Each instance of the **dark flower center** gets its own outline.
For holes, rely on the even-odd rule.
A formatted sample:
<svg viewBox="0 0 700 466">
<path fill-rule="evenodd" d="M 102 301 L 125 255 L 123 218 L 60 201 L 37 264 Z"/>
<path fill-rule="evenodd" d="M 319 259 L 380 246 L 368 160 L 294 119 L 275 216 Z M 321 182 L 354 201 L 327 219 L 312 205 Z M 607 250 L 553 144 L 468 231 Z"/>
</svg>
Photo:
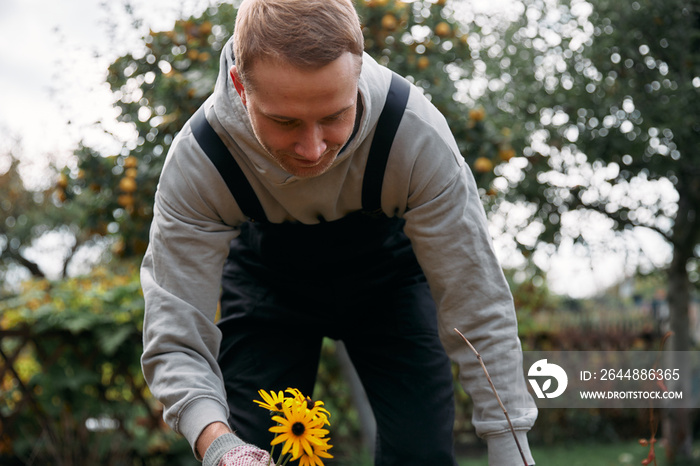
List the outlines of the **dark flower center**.
<svg viewBox="0 0 700 466">
<path fill-rule="evenodd" d="M 300 436 L 304 433 L 305 429 L 305 425 L 300 422 L 296 422 L 292 425 L 291 429 L 292 433 L 296 436 Z"/>
<path fill-rule="evenodd" d="M 279 402 L 275 404 L 275 408 L 279 411 L 282 411 L 283 406 L 282 402 Z"/>
<path fill-rule="evenodd" d="M 307 410 L 308 409 L 310 410 L 314 408 L 315 404 L 315 403 L 310 397 L 306 397 Z"/>
</svg>

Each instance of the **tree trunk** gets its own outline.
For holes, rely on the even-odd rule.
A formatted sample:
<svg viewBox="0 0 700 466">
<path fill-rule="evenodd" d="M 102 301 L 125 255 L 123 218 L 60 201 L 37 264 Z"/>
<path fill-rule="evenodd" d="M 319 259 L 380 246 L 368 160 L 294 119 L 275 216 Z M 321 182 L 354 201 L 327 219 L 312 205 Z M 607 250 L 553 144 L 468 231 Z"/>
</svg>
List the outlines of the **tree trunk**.
<svg viewBox="0 0 700 466">
<path fill-rule="evenodd" d="M 679 368 L 682 376 L 675 390 L 682 390 L 685 397 L 691 394 L 690 371 L 683 353 L 691 350 L 689 313 L 690 297 L 690 284 L 687 269 L 688 261 L 692 258 L 696 223 L 696 212 L 687 196 L 679 189 L 680 199 L 673 234 L 673 257 L 667 273 L 668 279 L 668 292 L 667 297 L 670 316 L 670 329 L 673 333 L 670 339 L 672 368 Z M 668 445 L 667 454 L 672 464 L 688 464 L 692 456 L 692 427 L 690 410 L 683 408 L 668 409 L 666 418 L 664 435 Z"/>
</svg>

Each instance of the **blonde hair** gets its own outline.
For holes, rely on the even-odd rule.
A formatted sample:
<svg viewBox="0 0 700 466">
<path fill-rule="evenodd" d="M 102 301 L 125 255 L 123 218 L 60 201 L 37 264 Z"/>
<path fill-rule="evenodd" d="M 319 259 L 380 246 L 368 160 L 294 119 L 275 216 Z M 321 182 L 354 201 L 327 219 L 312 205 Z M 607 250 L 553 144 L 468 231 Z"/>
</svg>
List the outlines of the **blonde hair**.
<svg viewBox="0 0 700 466">
<path fill-rule="evenodd" d="M 361 58 L 365 46 L 358 15 L 351 0 L 244 0 L 237 13 L 234 34 L 233 52 L 238 73 L 244 84 L 250 87 L 253 64 L 258 60 L 267 58 L 280 59 L 300 68 L 319 68 L 332 62 L 348 51 Z"/>
</svg>

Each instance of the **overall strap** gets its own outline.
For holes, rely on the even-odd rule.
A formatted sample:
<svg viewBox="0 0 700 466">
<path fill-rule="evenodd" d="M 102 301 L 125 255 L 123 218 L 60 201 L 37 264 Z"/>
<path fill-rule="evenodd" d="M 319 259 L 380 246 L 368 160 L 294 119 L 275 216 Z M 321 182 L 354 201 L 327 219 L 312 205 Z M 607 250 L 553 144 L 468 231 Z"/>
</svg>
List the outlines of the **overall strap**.
<svg viewBox="0 0 700 466">
<path fill-rule="evenodd" d="M 378 121 L 374 137 L 370 149 L 362 187 L 362 207 L 365 212 L 376 212 L 381 210 L 381 193 L 384 175 L 390 150 L 410 93 L 410 84 L 393 72 L 390 87 L 384 107 Z M 219 136 L 206 119 L 203 107 L 200 107 L 193 116 L 190 123 L 194 137 L 221 175 L 242 211 L 251 221 L 264 222 L 268 219 L 253 189 L 245 175 Z"/>
<path fill-rule="evenodd" d="M 379 118 L 370 150 L 364 176 L 362 191 L 362 202 L 363 210 L 367 212 L 377 212 L 381 210 L 381 197 L 382 187 L 386 166 L 393 141 L 404 112 L 410 91 L 410 84 L 396 73 L 392 73 L 392 79 L 384 107 Z"/>
<path fill-rule="evenodd" d="M 207 120 L 202 106 L 195 112 L 190 123 L 193 134 L 198 143 L 215 166 L 226 183 L 234 198 L 244 214 L 252 221 L 266 221 L 267 217 L 253 189 L 245 175 L 221 139 Z"/>
</svg>

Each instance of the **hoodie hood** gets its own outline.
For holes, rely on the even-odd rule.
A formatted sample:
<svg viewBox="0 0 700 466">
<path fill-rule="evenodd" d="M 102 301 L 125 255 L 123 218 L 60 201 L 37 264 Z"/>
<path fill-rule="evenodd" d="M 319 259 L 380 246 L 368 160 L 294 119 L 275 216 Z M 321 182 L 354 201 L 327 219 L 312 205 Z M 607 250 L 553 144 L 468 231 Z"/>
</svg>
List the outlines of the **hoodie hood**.
<svg viewBox="0 0 700 466">
<path fill-rule="evenodd" d="M 222 50 L 220 58 L 220 68 L 212 99 L 214 112 L 225 133 L 239 146 L 246 155 L 249 166 L 256 171 L 269 182 L 276 185 L 283 185 L 303 180 L 287 172 L 276 163 L 262 146 L 255 135 L 246 109 L 241 100 L 230 77 L 229 70 L 234 65 L 233 50 L 233 37 L 231 37 Z M 372 134 L 384 104 L 392 76 L 388 69 L 380 65 L 365 53 L 363 57 L 362 68 L 358 88 L 363 107 L 358 129 L 353 138 L 338 155 L 329 171 L 346 158 L 351 157 L 365 139 Z"/>
</svg>

